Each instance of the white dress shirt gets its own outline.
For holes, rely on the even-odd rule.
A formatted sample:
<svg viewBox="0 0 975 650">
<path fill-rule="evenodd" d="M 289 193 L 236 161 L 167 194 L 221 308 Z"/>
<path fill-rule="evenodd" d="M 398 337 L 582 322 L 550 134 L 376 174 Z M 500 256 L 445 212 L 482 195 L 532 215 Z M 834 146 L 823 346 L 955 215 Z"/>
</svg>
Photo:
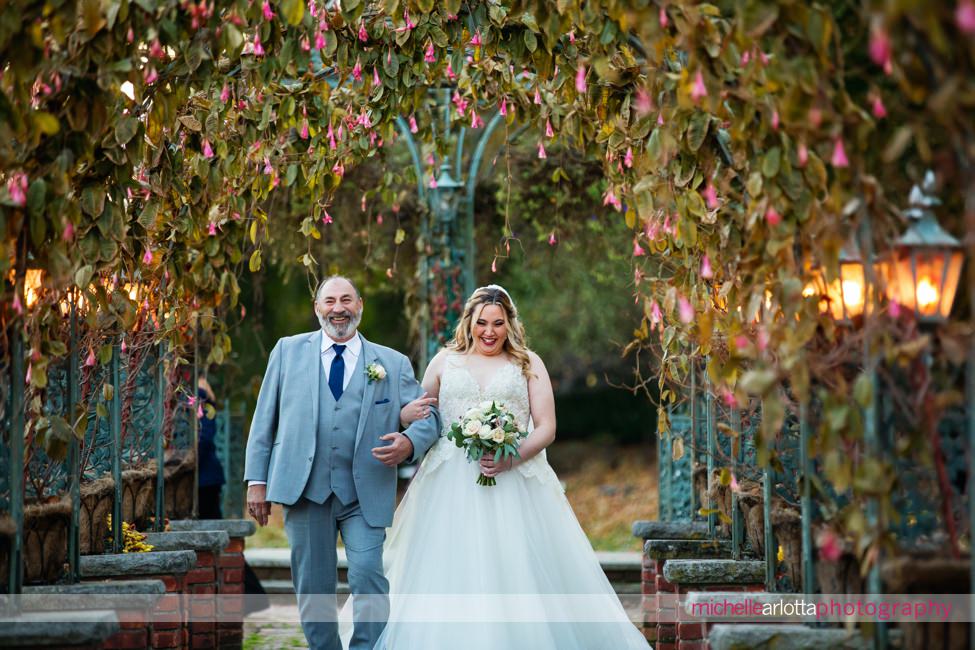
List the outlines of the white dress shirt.
<svg viewBox="0 0 975 650">
<path fill-rule="evenodd" d="M 342 344 L 346 346 L 343 352 L 342 356 L 345 366 L 343 382 L 343 390 L 345 390 L 350 382 L 356 367 L 357 362 L 362 350 L 362 342 L 358 334 Z M 323 329 L 321 341 L 321 360 L 324 368 L 326 384 L 330 379 L 331 365 L 335 357 L 335 349 L 332 347 L 336 342 L 328 336 Z"/>
<path fill-rule="evenodd" d="M 343 352 L 342 357 L 345 363 L 343 382 L 343 391 L 348 387 L 356 367 L 358 359 L 362 351 L 362 341 L 357 332 L 353 337 L 344 343 L 346 347 Z M 326 385 L 330 379 L 331 366 L 336 354 L 334 347 L 335 342 L 322 329 L 321 344 L 321 361 L 324 369 Z M 250 481 L 247 485 L 265 485 L 266 481 Z"/>
</svg>

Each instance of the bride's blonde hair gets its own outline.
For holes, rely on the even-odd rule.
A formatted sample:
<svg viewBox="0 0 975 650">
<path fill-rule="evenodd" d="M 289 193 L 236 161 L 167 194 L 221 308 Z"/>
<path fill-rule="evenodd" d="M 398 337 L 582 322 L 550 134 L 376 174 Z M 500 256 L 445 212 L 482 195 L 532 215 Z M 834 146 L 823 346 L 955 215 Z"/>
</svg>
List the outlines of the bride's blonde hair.
<svg viewBox="0 0 975 650">
<path fill-rule="evenodd" d="M 501 307 L 507 327 L 507 334 L 503 348 L 515 361 L 526 378 L 531 378 L 530 367 L 531 363 L 526 344 L 526 339 L 523 325 L 518 316 L 514 303 L 506 291 L 498 285 L 490 285 L 476 289 L 466 302 L 462 316 L 456 327 L 453 341 L 447 345 L 448 349 L 461 353 L 470 352 L 474 346 L 472 333 L 475 316 L 480 313 L 484 306 L 493 304 Z"/>
</svg>

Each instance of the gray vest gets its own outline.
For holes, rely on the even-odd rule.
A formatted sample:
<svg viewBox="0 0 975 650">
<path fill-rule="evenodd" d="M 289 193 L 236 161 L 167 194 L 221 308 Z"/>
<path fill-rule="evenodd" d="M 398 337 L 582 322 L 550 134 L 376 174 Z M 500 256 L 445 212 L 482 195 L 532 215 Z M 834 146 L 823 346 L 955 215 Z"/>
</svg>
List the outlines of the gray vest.
<svg viewBox="0 0 975 650">
<path fill-rule="evenodd" d="M 303 496 L 312 501 L 322 504 L 333 493 L 346 506 L 358 501 L 353 476 L 353 461 L 356 434 L 365 383 L 363 350 L 359 355 L 353 375 L 338 401 L 334 397 L 328 385 L 323 363 L 319 360 L 319 413 L 315 456 Z"/>
</svg>

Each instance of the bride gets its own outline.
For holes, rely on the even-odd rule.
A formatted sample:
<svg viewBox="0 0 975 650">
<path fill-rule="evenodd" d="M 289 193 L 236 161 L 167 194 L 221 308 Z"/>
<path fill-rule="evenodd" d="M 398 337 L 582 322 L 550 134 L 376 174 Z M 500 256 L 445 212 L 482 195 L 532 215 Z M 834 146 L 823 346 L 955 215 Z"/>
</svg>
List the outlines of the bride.
<svg viewBox="0 0 975 650">
<path fill-rule="evenodd" d="M 376 650 L 453 650 L 457 648 L 495 650 L 619 650 L 650 647 L 640 632 L 629 621 L 570 506 L 557 477 L 546 460 L 545 449 L 555 439 L 556 425 L 554 398 L 549 377 L 541 358 L 526 348 L 524 330 L 509 294 L 497 284 L 477 289 L 467 301 L 452 343 L 433 357 L 422 383 L 430 397 L 408 404 L 401 413 L 405 425 L 428 414 L 429 404 L 438 400 L 444 426 L 440 439 L 428 452 L 396 512 L 386 548 L 392 599 L 390 621 L 376 646 Z M 443 436 L 468 409 L 490 400 L 501 404 L 517 418 L 520 430 L 531 432 L 518 448 L 520 457 L 497 463 L 486 457 L 479 465 L 469 462 L 464 451 Z M 475 481 L 479 472 L 497 479 L 494 487 L 478 486 Z"/>
</svg>

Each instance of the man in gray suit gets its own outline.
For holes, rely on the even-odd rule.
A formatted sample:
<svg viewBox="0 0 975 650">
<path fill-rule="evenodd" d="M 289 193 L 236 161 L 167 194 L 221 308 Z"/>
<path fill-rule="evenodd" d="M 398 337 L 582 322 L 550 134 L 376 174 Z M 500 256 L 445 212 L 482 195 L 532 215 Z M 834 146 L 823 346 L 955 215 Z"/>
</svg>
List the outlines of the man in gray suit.
<svg viewBox="0 0 975 650">
<path fill-rule="evenodd" d="M 364 602 L 354 602 L 354 629 L 350 649 L 371 650 L 385 626 L 389 586 L 383 572 L 382 553 L 386 530 L 393 520 L 399 462 L 419 459 L 439 437 L 440 414 L 430 405 L 433 417 L 420 419 L 400 433 L 400 408 L 422 395 L 409 360 L 397 351 L 368 342 L 357 330 L 364 305 L 355 286 L 345 277 L 332 276 L 319 285 L 314 305 L 322 330 L 280 339 L 272 350 L 249 433 L 244 477 L 248 482 L 248 510 L 262 526 L 266 524 L 272 501 L 284 505 L 285 527 L 291 549 L 291 566 L 305 635 L 311 649 L 342 650 L 336 620 L 337 536 L 340 531 L 347 552 L 349 585 L 353 595 L 365 594 Z"/>
</svg>

